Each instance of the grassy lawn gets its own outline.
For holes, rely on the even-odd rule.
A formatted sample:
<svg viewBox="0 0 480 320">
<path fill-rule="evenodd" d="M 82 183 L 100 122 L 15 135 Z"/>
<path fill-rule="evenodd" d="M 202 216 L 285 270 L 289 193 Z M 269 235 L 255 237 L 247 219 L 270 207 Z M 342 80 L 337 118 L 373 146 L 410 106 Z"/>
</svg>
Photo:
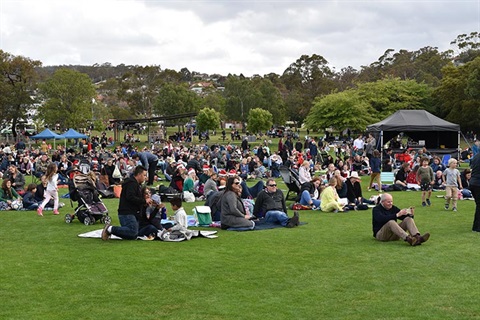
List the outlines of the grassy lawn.
<svg viewBox="0 0 480 320">
<path fill-rule="evenodd" d="M 102 241 L 98 239 L 83 239 L 76 236 L 81 233 L 101 228 L 100 224 L 85 226 L 76 220 L 70 226 L 64 223 L 63 214 L 73 212 L 68 199 L 59 217 L 47 211 L 43 219 L 31 211 L 22 212 L 0 211 L 0 234 L 2 245 L 0 249 L 0 294 L 2 298 L 1 319 L 303 319 L 480 319 L 480 309 L 477 301 L 480 235 L 471 231 L 474 208 L 474 201 L 460 201 L 458 213 L 443 210 L 443 199 L 432 197 L 433 207 L 421 208 L 420 192 L 395 192 L 394 203 L 400 207 L 416 205 L 416 221 L 421 232 L 430 232 L 432 236 L 428 243 L 412 248 L 402 241 L 383 243 L 373 240 L 371 228 L 371 210 L 337 214 L 314 211 L 300 211 L 301 220 L 309 223 L 297 228 L 242 232 L 219 231 L 217 239 L 196 239 L 180 243 L 166 243 L 158 241 Z M 118 224 L 117 199 L 106 199 L 114 224 Z M 186 204 L 187 213 L 191 212 L 194 204 Z"/>
</svg>

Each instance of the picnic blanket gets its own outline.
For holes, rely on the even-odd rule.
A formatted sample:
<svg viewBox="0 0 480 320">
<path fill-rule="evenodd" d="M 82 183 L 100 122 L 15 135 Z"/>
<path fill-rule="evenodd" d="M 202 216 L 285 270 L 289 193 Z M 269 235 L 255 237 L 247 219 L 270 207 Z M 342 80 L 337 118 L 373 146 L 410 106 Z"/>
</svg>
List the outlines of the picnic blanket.
<svg viewBox="0 0 480 320">
<path fill-rule="evenodd" d="M 217 234 L 216 236 L 217 231 L 194 230 L 193 230 L 191 230 L 192 232 L 192 238 L 198 237 L 202 237 L 211 239 L 218 238 Z M 97 230 L 96 230 L 84 233 L 78 235 L 78 237 L 85 238 L 101 238 L 102 232 L 103 229 L 99 229 Z M 114 235 L 111 235 L 110 239 L 115 240 L 121 240 L 123 239 Z M 153 240 L 146 237 L 137 237 L 137 240 Z"/>
<path fill-rule="evenodd" d="M 260 219 L 262 220 L 256 220 L 255 223 L 255 228 L 252 230 L 262 230 L 278 228 L 285 228 L 285 227 L 277 223 L 272 223 L 264 221 L 266 220 Z M 300 225 L 304 225 L 308 223 L 305 222 L 300 222 Z"/>
</svg>

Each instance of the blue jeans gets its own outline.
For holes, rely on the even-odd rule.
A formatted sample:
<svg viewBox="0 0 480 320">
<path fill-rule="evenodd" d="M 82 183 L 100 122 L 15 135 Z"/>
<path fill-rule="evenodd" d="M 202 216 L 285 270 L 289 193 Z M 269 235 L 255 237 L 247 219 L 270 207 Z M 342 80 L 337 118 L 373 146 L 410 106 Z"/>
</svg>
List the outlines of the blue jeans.
<svg viewBox="0 0 480 320">
<path fill-rule="evenodd" d="M 252 225 L 251 227 L 231 227 L 226 230 L 228 231 L 246 231 L 253 230 L 255 226 L 255 225 L 254 221 L 251 221 Z"/>
<path fill-rule="evenodd" d="M 156 238 L 158 231 L 158 229 L 153 225 L 148 225 L 142 228 L 138 231 L 138 236 L 149 236 L 154 235 Z"/>
<path fill-rule="evenodd" d="M 39 205 L 39 203 L 33 203 L 26 207 L 24 205 L 24 209 L 29 210 L 34 210 L 38 209 Z"/>
<path fill-rule="evenodd" d="M 464 198 L 472 198 L 472 192 L 468 189 L 465 188 L 461 190 L 461 192 Z"/>
<path fill-rule="evenodd" d="M 316 199 L 312 199 L 310 193 L 306 190 L 305 189 L 302 193 L 300 201 L 300 204 L 310 206 L 311 204 L 309 203 L 311 203 L 316 207 L 320 207 L 321 201 Z"/>
<path fill-rule="evenodd" d="M 288 222 L 289 218 L 288 217 L 284 212 L 276 210 L 269 210 L 271 211 L 267 211 L 265 217 L 265 221 L 271 223 L 278 223 L 282 225 L 282 226 L 286 226 Z"/>
<path fill-rule="evenodd" d="M 121 227 L 112 226 L 112 234 L 122 238 L 123 239 L 131 240 L 135 240 L 137 238 L 139 225 L 135 215 L 119 215 L 119 219 Z"/>
<path fill-rule="evenodd" d="M 249 188 L 246 183 L 243 179 L 241 183 L 242 189 L 242 191 L 241 198 L 245 199 L 250 198 L 256 198 L 260 192 L 261 191 L 265 188 L 264 182 L 262 180 L 258 181 L 255 185 Z"/>
</svg>

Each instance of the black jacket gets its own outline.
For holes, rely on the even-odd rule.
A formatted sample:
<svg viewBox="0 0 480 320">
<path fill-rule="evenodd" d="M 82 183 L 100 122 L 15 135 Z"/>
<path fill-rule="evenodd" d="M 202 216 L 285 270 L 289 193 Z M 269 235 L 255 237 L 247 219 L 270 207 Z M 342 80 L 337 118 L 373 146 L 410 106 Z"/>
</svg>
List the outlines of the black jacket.
<svg viewBox="0 0 480 320">
<path fill-rule="evenodd" d="M 296 202 L 300 202 L 301 196 L 304 190 L 308 191 L 310 195 L 313 195 L 315 191 L 316 188 L 314 184 L 310 182 L 305 182 L 307 183 L 303 183 L 301 186 L 300 192 L 298 194 L 296 200 Z"/>
<path fill-rule="evenodd" d="M 351 179 L 349 177 L 345 182 L 347 186 L 347 196 L 349 203 L 356 203 L 356 200 L 363 197 L 360 183 L 358 182 L 352 183 Z"/>
<path fill-rule="evenodd" d="M 143 196 L 140 184 L 138 183 L 136 179 L 132 177 L 127 179 L 122 185 L 122 189 L 119 202 L 118 213 L 120 215 L 135 215 L 138 219 L 140 212 L 141 208 L 147 203 Z"/>
<path fill-rule="evenodd" d="M 386 210 L 380 203 L 373 208 L 372 213 L 372 220 L 373 236 L 375 237 L 377 233 L 388 221 L 392 220 L 396 221 L 397 219 L 402 220 L 407 216 L 402 216 L 398 218 L 397 218 L 396 214 L 401 210 L 398 207 L 394 206 L 389 210 Z"/>
</svg>

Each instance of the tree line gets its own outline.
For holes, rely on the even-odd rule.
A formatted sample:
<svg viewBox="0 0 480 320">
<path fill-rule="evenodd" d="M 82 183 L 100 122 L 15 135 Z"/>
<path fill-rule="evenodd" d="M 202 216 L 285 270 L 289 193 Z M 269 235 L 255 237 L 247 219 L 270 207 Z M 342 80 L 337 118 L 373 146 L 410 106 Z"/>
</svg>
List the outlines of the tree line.
<svg viewBox="0 0 480 320">
<path fill-rule="evenodd" d="M 363 131 L 367 125 L 380 120 L 400 109 L 424 109 L 446 120 L 460 124 L 464 131 L 477 131 L 479 121 L 480 93 L 480 44 L 478 31 L 460 35 L 451 42 L 452 49 L 441 53 L 436 47 L 425 47 L 415 51 L 388 49 L 374 62 L 357 70 L 349 66 L 338 71 L 330 67 L 328 61 L 319 54 L 303 55 L 288 66 L 282 74 L 271 73 L 261 76 L 246 77 L 242 75 L 207 75 L 184 68 L 179 71 L 164 69 L 157 65 L 152 66 L 97 64 L 90 66 L 42 66 L 42 62 L 0 51 L 0 112 L 4 123 L 12 123 L 14 128 L 18 121 L 31 118 L 50 126 L 81 128 L 93 123 L 96 127 L 104 127 L 109 119 L 132 119 L 192 112 L 200 112 L 199 126 L 203 129 L 218 127 L 219 120 L 245 122 L 252 132 L 268 129 L 271 125 L 282 125 L 287 121 L 293 121 L 300 125 L 304 123 L 310 130 L 322 130 L 332 128 L 339 131 L 349 128 L 354 131 Z M 192 85 L 200 86 L 199 93 L 191 90 Z"/>
</svg>

